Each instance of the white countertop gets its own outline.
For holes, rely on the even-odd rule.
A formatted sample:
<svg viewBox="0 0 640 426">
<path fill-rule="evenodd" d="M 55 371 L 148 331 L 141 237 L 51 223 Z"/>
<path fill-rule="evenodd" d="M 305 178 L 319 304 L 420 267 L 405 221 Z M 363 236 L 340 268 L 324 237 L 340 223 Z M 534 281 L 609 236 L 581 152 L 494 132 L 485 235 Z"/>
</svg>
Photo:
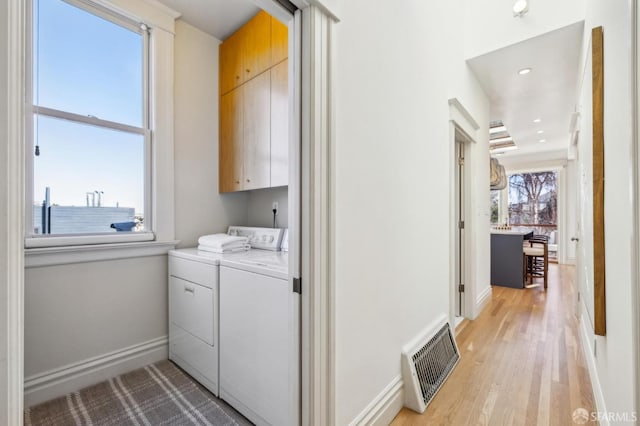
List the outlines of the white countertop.
<svg viewBox="0 0 640 426">
<path fill-rule="evenodd" d="M 510 235 L 515 235 L 524 236 L 534 231 L 532 229 L 526 230 L 519 229 L 511 230 L 507 230 L 491 229 L 491 234 Z"/>
</svg>

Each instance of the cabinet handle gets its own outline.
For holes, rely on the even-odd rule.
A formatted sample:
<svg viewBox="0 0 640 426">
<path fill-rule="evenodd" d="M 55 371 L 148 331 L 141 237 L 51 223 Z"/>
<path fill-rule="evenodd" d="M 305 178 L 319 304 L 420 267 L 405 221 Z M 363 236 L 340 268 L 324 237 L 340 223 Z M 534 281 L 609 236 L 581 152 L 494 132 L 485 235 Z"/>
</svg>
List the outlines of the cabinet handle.
<svg viewBox="0 0 640 426">
<path fill-rule="evenodd" d="M 185 285 L 184 288 L 184 292 L 187 293 L 191 293 L 192 295 L 195 294 L 195 289 L 191 287 Z"/>
<path fill-rule="evenodd" d="M 240 181 L 238 180 L 235 181 L 236 184 L 240 184 Z"/>
<path fill-rule="evenodd" d="M 250 179 L 247 179 L 247 182 L 250 182 Z"/>
<path fill-rule="evenodd" d="M 241 77 L 237 75 L 236 78 L 237 79 L 239 80 L 240 78 Z"/>
<path fill-rule="evenodd" d="M 250 73 L 250 69 L 246 69 L 246 72 L 249 73 Z"/>
</svg>

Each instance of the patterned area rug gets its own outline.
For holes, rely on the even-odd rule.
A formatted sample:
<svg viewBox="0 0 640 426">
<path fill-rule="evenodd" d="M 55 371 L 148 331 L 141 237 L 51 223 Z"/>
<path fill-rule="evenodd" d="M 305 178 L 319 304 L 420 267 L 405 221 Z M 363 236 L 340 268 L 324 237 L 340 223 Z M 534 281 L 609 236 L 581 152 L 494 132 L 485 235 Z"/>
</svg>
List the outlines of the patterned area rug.
<svg viewBox="0 0 640 426">
<path fill-rule="evenodd" d="M 24 426 L 48 425 L 52 426 L 65 425 L 73 426 L 88 425 L 99 426 L 114 425 L 158 426 L 165 425 L 234 425 L 245 424 L 244 421 L 237 422 L 228 412 L 233 410 L 229 408 L 225 411 L 214 396 L 202 389 L 187 375 L 169 361 L 163 361 L 86 388 L 80 391 L 28 408 L 25 412 Z"/>
</svg>

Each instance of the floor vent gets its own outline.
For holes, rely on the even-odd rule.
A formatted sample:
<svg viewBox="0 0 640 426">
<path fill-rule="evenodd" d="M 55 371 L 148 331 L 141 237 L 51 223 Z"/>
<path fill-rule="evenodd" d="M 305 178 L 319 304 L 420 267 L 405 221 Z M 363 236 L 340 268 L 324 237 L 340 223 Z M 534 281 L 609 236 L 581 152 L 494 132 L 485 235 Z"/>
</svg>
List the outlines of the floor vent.
<svg viewBox="0 0 640 426">
<path fill-rule="evenodd" d="M 418 345 L 403 353 L 402 366 L 405 388 L 405 406 L 417 412 L 422 413 L 450 374 L 460 358 L 458 349 L 454 339 L 448 321 L 432 337 L 423 339 Z"/>
</svg>

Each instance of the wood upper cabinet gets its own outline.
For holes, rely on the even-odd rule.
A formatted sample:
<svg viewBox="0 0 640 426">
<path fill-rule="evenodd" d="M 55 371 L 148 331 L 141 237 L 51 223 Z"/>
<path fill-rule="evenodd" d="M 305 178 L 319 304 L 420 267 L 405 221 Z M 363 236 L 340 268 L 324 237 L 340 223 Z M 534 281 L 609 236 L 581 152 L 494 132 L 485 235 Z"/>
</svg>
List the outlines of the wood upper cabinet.
<svg viewBox="0 0 640 426">
<path fill-rule="evenodd" d="M 219 53 L 220 85 L 220 93 L 224 94 L 237 87 L 244 82 L 244 68 L 241 54 L 243 41 L 241 32 L 236 32 L 220 45 Z"/>
<path fill-rule="evenodd" d="M 245 190 L 270 187 L 270 157 L 271 153 L 270 144 L 270 129 L 271 125 L 270 110 L 270 71 L 268 70 L 243 85 L 244 146 L 243 150 L 244 162 L 244 179 L 243 186 Z"/>
<path fill-rule="evenodd" d="M 220 71 L 220 93 L 224 94 L 270 68 L 271 64 L 271 16 L 262 10 L 220 45 L 219 51 Z"/>
<path fill-rule="evenodd" d="M 243 46 L 243 55 L 242 53 L 245 74 L 244 75 L 244 81 L 250 80 L 271 67 L 271 16 L 263 11 L 261 11 L 238 31 L 242 34 Z"/>
<path fill-rule="evenodd" d="M 288 74 L 288 60 L 284 60 L 271 69 L 271 187 L 288 185 L 289 161 L 288 163 L 289 137 L 289 119 Z"/>
<path fill-rule="evenodd" d="M 288 57 L 288 27 L 273 17 L 271 19 L 271 66 L 275 65 L 281 62 Z"/>
<path fill-rule="evenodd" d="M 287 26 L 262 11 L 220 45 L 220 99 L 219 118 L 220 122 L 219 141 L 219 192 L 229 192 L 288 185 L 288 70 L 287 66 L 288 42 Z"/>
<path fill-rule="evenodd" d="M 244 138 L 243 119 L 243 87 L 241 86 L 221 96 L 220 101 L 220 129 L 219 162 L 219 192 L 229 192 L 238 191 L 243 189 L 243 142 Z"/>
</svg>

